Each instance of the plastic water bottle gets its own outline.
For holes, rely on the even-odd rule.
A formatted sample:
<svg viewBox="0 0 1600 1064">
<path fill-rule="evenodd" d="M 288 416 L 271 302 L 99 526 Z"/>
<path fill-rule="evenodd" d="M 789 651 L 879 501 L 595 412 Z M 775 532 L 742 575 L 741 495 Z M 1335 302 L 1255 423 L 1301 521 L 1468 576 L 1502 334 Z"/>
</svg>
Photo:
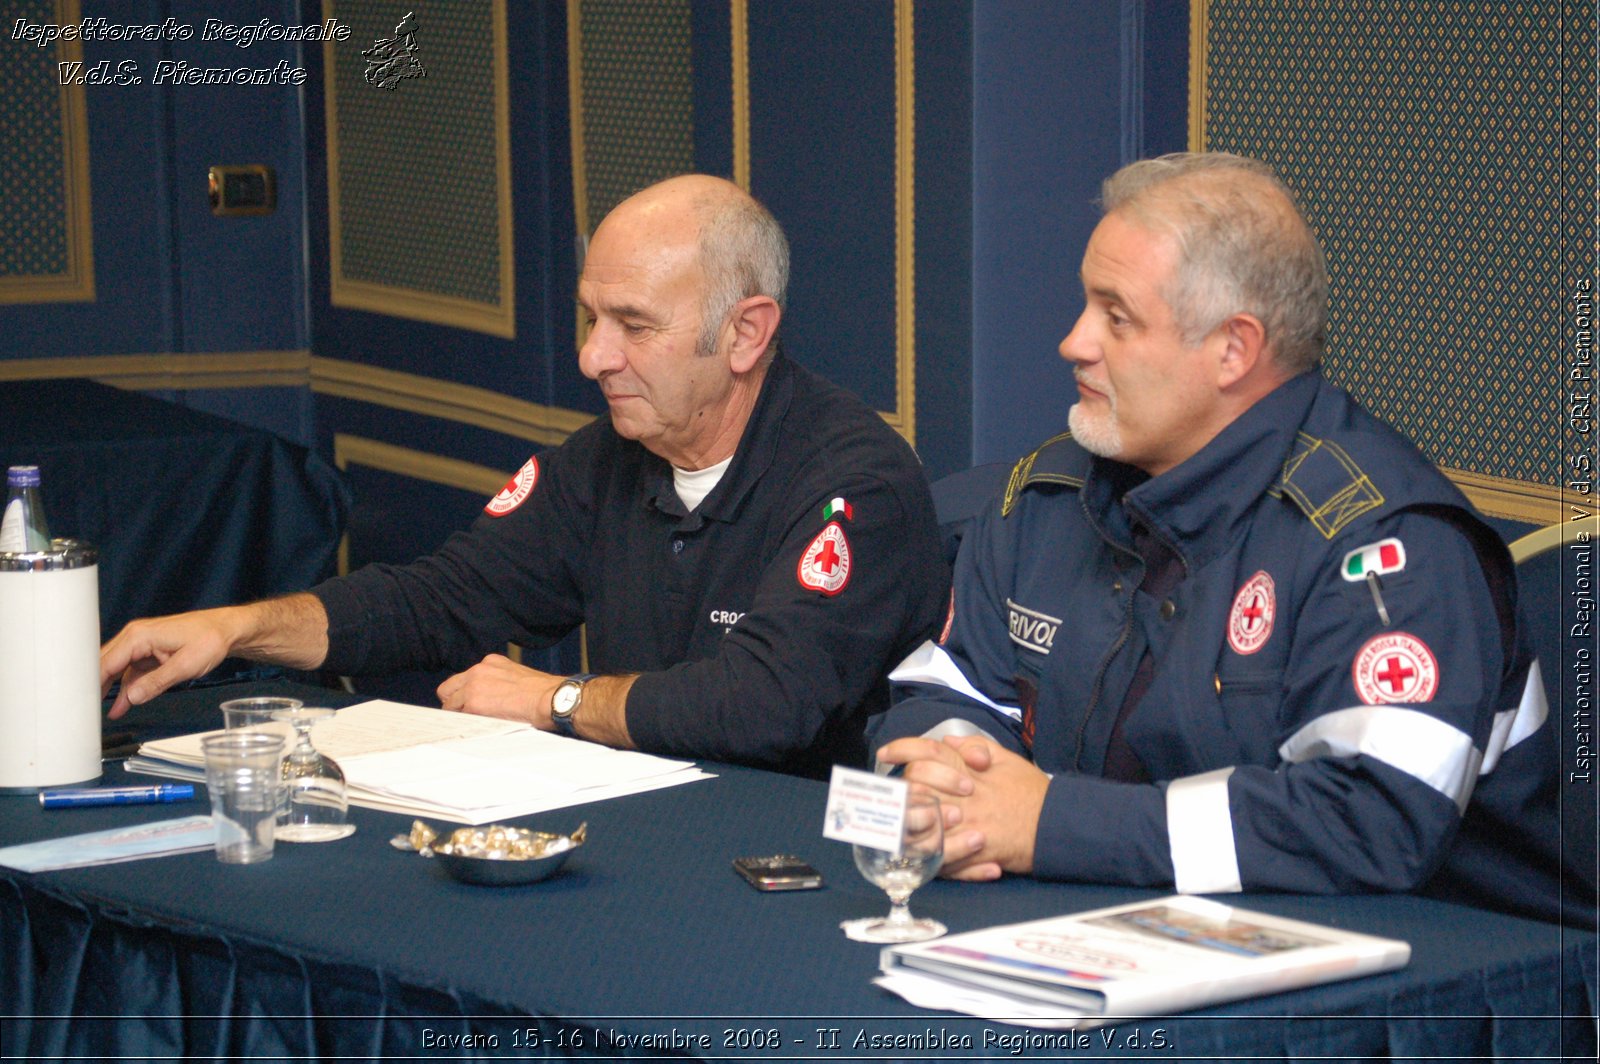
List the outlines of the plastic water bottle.
<svg viewBox="0 0 1600 1064">
<path fill-rule="evenodd" d="M 10 466 L 7 473 L 8 495 L 3 517 L 0 521 L 0 552 L 37 552 L 50 550 L 52 544 L 45 516 L 40 488 L 41 481 L 39 467 L 35 465 Z"/>
</svg>

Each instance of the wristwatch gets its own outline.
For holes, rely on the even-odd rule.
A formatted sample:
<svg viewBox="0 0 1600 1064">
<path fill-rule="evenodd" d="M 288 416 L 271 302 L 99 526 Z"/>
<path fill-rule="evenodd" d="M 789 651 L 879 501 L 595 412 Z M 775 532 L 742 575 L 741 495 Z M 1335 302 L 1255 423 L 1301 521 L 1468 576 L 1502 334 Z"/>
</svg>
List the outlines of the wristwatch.
<svg viewBox="0 0 1600 1064">
<path fill-rule="evenodd" d="M 552 695 L 551 712 L 551 720 L 556 732 L 566 737 L 576 737 L 574 718 L 582 703 L 584 686 L 595 674 L 581 674 L 567 678 L 557 687 Z"/>
</svg>

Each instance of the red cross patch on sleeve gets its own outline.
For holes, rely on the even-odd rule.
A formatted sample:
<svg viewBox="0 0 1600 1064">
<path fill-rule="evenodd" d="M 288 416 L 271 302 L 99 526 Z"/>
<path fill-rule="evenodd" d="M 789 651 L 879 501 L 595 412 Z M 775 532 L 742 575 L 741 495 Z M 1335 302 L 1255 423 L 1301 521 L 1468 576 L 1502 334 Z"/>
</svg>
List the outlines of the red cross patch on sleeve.
<svg viewBox="0 0 1600 1064">
<path fill-rule="evenodd" d="M 483 511 L 490 516 L 497 517 L 504 516 L 516 510 L 531 494 L 539 477 L 539 467 L 536 457 L 530 457 L 524 465 L 486 505 Z"/>
<path fill-rule="evenodd" d="M 1358 696 L 1368 705 L 1418 703 L 1431 701 L 1439 685 L 1439 671 L 1436 659 L 1428 646 L 1416 637 L 1404 632 L 1391 632 L 1372 638 L 1358 652 L 1352 666 L 1352 679 Z"/>
<path fill-rule="evenodd" d="M 830 521 L 814 538 L 803 553 L 797 567 L 797 580 L 802 587 L 831 596 L 839 594 L 848 583 L 851 557 L 849 544 L 841 525 Z"/>
</svg>

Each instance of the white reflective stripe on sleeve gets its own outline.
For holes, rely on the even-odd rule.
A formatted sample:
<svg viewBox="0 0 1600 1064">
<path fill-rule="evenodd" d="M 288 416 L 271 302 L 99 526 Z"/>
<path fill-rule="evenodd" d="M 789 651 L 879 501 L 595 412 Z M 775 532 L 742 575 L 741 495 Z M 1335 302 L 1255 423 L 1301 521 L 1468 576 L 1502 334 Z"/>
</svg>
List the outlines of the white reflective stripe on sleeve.
<svg viewBox="0 0 1600 1064">
<path fill-rule="evenodd" d="M 1002 705 L 992 701 L 976 689 L 956 663 L 944 649 L 931 641 L 926 641 L 890 672 L 887 678 L 892 682 L 924 683 L 947 688 L 975 701 L 1014 721 L 1020 721 L 1023 713 L 1019 707 Z"/>
<path fill-rule="evenodd" d="M 1536 659 L 1531 665 L 1520 702 L 1516 708 L 1497 713 L 1479 771 L 1480 775 L 1491 772 L 1504 751 L 1513 747 L 1537 731 L 1548 718 L 1548 706 L 1539 663 Z"/>
<path fill-rule="evenodd" d="M 1180 893 L 1210 893 L 1239 892 L 1242 888 L 1228 798 L 1228 780 L 1234 769 L 1230 767 L 1171 781 L 1165 794 L 1170 854 L 1173 866 L 1175 886 Z"/>
<path fill-rule="evenodd" d="M 966 718 L 949 718 L 925 732 L 922 737 L 937 741 L 948 736 L 963 737 L 980 736 L 994 740 L 994 735 Z"/>
<path fill-rule="evenodd" d="M 1482 756 L 1474 747 L 1469 734 L 1425 713 L 1399 705 L 1364 705 L 1328 712 L 1300 729 L 1279 748 L 1279 755 L 1288 763 L 1299 763 L 1322 757 L 1369 756 L 1405 773 L 1434 788 L 1464 810 L 1476 780 Z"/>
<path fill-rule="evenodd" d="M 995 737 L 989 732 L 965 718 L 948 718 L 923 733 L 922 738 L 938 741 L 948 736 L 965 737 L 980 736 L 994 741 Z M 878 775 L 887 774 L 896 766 L 875 760 L 874 770 Z"/>
</svg>

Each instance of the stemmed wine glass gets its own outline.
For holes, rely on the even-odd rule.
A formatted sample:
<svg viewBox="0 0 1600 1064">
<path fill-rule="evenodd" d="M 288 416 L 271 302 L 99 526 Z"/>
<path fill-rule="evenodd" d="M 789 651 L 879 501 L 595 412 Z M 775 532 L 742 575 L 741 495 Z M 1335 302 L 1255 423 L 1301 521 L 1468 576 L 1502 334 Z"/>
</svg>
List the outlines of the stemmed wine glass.
<svg viewBox="0 0 1600 1064">
<path fill-rule="evenodd" d="M 857 844 L 853 846 L 855 864 L 865 878 L 885 890 L 891 902 L 889 916 L 848 921 L 842 925 L 851 939 L 881 943 L 922 941 L 943 935 L 948 930 L 941 922 L 927 918 L 912 918 L 908 906 L 909 898 L 917 888 L 934 877 L 942 866 L 944 850 L 941 809 L 937 797 L 927 792 L 908 792 L 900 849 L 893 852 Z"/>
<path fill-rule="evenodd" d="M 275 711 L 272 715 L 274 720 L 288 723 L 295 731 L 295 744 L 282 761 L 280 779 L 283 791 L 275 834 L 278 840 L 290 842 L 325 842 L 343 838 L 355 832 L 355 825 L 347 823 L 347 790 L 344 774 L 335 762 L 315 749 L 311 742 L 310 733 L 314 725 L 333 716 L 336 710 L 319 707 L 301 707 Z"/>
</svg>

